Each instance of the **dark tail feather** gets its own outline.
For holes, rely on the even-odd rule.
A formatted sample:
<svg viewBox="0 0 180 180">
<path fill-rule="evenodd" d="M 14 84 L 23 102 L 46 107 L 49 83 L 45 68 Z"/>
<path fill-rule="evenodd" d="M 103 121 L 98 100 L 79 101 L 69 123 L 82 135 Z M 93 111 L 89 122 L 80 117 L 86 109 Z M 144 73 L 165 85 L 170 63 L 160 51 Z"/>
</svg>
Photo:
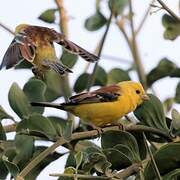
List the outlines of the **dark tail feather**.
<svg viewBox="0 0 180 180">
<path fill-rule="evenodd" d="M 50 61 L 48 60 L 44 60 L 44 64 L 43 62 L 44 65 L 49 67 L 55 71 L 56 72 L 60 74 L 61 75 L 65 74 L 65 72 L 72 73 L 72 70 L 71 70 L 66 66 L 61 63 L 57 62 Z"/>
<path fill-rule="evenodd" d="M 30 104 L 33 106 L 46 107 L 50 107 L 59 109 L 64 110 L 66 110 L 64 108 L 61 104 L 57 104 L 48 102 L 31 102 Z"/>
<path fill-rule="evenodd" d="M 76 44 L 68 40 L 64 39 L 59 42 L 57 43 L 63 46 L 64 48 L 72 53 L 77 54 L 87 61 L 92 62 L 94 62 L 98 60 L 99 58 L 99 57 L 93 54 L 82 48 Z"/>
</svg>

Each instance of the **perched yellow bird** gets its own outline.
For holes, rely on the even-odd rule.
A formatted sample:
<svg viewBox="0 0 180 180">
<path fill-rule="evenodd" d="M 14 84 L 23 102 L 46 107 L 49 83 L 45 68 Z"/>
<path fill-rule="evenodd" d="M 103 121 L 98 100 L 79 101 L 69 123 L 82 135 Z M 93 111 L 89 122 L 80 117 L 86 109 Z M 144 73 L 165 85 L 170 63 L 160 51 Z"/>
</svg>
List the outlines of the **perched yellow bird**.
<svg viewBox="0 0 180 180">
<path fill-rule="evenodd" d="M 0 69 L 4 67 L 8 69 L 20 62 L 20 60 L 24 59 L 28 61 L 33 64 L 33 73 L 38 76 L 43 75 L 46 70 L 51 69 L 55 71 L 60 74 L 64 74 L 66 72 L 73 72 L 69 68 L 63 65 L 57 58 L 53 42 L 63 46 L 64 48 L 70 52 L 78 55 L 85 59 L 86 61 L 93 62 L 98 60 L 98 57 L 95 55 L 90 53 L 84 49 L 80 47 L 74 43 L 66 39 L 64 35 L 46 27 L 36 26 L 25 24 L 21 24 L 16 27 L 15 33 L 15 37 L 6 52 L 3 58 L 2 64 L 0 65 Z"/>
<path fill-rule="evenodd" d="M 51 103 L 45 102 L 31 102 L 31 106 L 35 106 L 52 107 L 66 111 L 71 113 L 79 117 L 84 121 L 93 126 L 100 127 L 110 124 L 117 124 L 118 119 L 119 119 L 130 112 L 135 111 L 136 107 L 143 103 L 144 100 L 148 100 L 150 98 L 146 94 L 141 84 L 137 82 L 129 81 L 124 81 L 115 85 L 107 86 L 108 87 L 103 87 L 94 91 L 78 94 L 69 98 L 69 102 L 58 104 Z"/>
</svg>

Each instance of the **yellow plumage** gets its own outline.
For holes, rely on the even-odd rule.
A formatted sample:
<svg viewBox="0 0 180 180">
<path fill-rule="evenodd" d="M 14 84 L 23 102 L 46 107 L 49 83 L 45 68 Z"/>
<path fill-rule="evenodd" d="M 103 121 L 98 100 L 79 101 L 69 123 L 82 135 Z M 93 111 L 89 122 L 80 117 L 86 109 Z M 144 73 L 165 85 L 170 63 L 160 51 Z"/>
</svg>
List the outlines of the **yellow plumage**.
<svg viewBox="0 0 180 180">
<path fill-rule="evenodd" d="M 143 101 L 149 99 L 145 92 L 141 84 L 136 82 L 128 81 L 124 81 L 112 86 L 104 87 L 92 92 L 79 94 L 71 97 L 69 102 L 60 104 L 47 103 L 41 102 L 36 102 L 30 103 L 34 106 L 43 106 L 52 107 L 64 110 L 70 112 L 90 124 L 100 127 L 109 124 L 113 124 L 117 123 L 117 120 L 130 112 L 135 111 L 136 107 L 143 103 Z"/>
</svg>

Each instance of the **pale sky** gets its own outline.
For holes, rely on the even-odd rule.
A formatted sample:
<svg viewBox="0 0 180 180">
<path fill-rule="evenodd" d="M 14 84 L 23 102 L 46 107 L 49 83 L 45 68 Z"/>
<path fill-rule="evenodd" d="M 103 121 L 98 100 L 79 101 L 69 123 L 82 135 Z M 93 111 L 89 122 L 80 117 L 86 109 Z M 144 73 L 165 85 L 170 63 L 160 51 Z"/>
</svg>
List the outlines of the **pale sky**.
<svg viewBox="0 0 180 180">
<path fill-rule="evenodd" d="M 150 15 L 143 29 L 139 35 L 138 38 L 139 47 L 145 68 L 146 72 L 149 72 L 152 68 L 156 66 L 160 59 L 167 57 L 178 65 L 180 66 L 180 55 L 179 51 L 180 43 L 180 37 L 174 41 L 168 41 L 163 39 L 163 33 L 164 29 L 161 23 L 161 18 L 164 12 L 165 11 L 160 11 L 151 15 Z M 0 21 L 12 29 L 17 25 L 21 23 L 25 23 L 50 27 L 58 30 L 58 27 L 42 22 L 36 18 L 45 10 L 49 8 L 56 8 L 55 4 L 53 0 L 33 0 L 29 1 L 19 0 L 5 0 L 1 2 L 0 11 Z M 91 52 L 93 52 L 104 31 L 104 28 L 95 32 L 89 32 L 84 29 L 84 20 L 95 12 L 95 0 L 75 0 L 77 1 L 66 0 L 65 3 L 69 16 L 72 17 L 69 23 L 69 38 Z M 27 80 L 32 76 L 31 72 L 22 70 L 16 71 L 12 69 L 10 70 L 6 70 L 0 71 L 0 93 L 1 97 L 0 104 L 9 112 L 14 116 L 17 117 L 11 109 L 8 104 L 7 94 L 10 87 L 13 82 L 17 82 L 22 87 Z M 131 55 L 124 39 L 116 26 L 112 25 L 102 54 L 104 54 L 131 60 Z M 162 101 L 169 97 L 173 96 L 175 93 L 175 89 L 178 79 L 165 78 L 165 79 L 159 81 L 154 84 L 154 88 L 156 91 L 157 95 Z M 55 172 L 62 171 L 65 158 L 61 158 L 54 162 L 42 172 L 38 179 L 55 179 L 57 178 L 48 177 L 48 174 Z M 0 63 L 7 48 L 12 40 L 13 36 L 8 33 L 4 29 L 0 28 Z M 136 24 L 137 26 L 140 21 L 142 16 L 150 0 L 133 0 L 134 4 Z M 127 64 L 116 62 L 109 60 L 101 59 L 100 63 L 107 71 L 114 67 L 127 68 Z M 70 76 L 72 84 L 82 71 L 85 63 L 81 58 L 73 70 L 74 74 Z M 170 7 L 172 9 L 178 14 L 178 0 L 164 0 Z M 108 15 L 106 7 L 106 0 L 102 3 L 103 12 Z M 133 80 L 138 80 L 135 74 L 132 75 Z M 47 110 L 46 114 L 55 112 L 51 110 Z M 180 105 L 175 105 L 176 109 L 180 110 Z M 63 113 L 55 111 L 57 115 Z"/>
</svg>

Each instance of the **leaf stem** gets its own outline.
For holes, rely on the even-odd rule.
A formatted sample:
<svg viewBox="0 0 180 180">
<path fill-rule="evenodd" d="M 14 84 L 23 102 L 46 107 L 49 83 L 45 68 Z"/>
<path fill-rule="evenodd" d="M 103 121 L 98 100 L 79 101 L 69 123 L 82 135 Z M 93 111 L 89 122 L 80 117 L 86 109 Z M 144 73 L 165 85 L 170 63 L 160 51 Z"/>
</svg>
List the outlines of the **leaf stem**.
<svg viewBox="0 0 180 180">
<path fill-rule="evenodd" d="M 158 180 L 162 180 L 161 176 L 156 163 L 151 150 L 149 146 L 148 147 L 147 139 L 144 132 L 143 131 L 143 136 L 146 148 L 150 156 L 152 164 L 152 166 L 156 175 Z"/>
<path fill-rule="evenodd" d="M 97 55 L 99 57 L 101 56 L 102 50 L 107 36 L 110 26 L 113 16 L 113 12 L 111 10 L 110 16 L 108 20 L 106 28 L 104 33 L 100 44 L 99 47 Z M 90 76 L 87 86 L 87 91 L 89 91 L 91 87 L 94 83 L 97 72 L 98 65 L 99 61 L 97 61 L 94 66 L 94 68 L 92 74 Z"/>
<path fill-rule="evenodd" d="M 161 0 L 157 0 L 159 3 L 159 5 L 160 3 L 163 8 L 164 9 L 173 17 L 180 23 L 180 17 L 177 16 L 165 3 Z"/>
</svg>

